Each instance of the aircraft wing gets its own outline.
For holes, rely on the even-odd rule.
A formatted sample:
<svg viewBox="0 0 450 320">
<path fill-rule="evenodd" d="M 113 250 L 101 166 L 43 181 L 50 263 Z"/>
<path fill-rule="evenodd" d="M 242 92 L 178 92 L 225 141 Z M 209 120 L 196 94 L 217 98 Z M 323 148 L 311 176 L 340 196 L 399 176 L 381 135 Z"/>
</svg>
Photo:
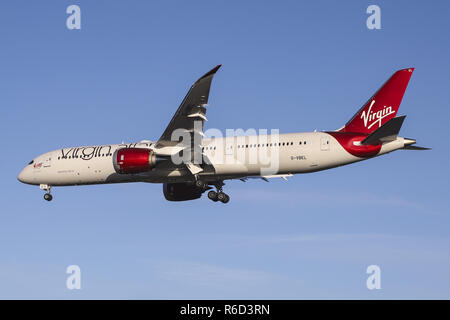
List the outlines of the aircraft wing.
<svg viewBox="0 0 450 320">
<path fill-rule="evenodd" d="M 178 137 L 174 137 L 175 141 L 172 140 L 172 134 L 175 130 L 179 129 L 190 134 L 191 140 L 191 155 L 195 152 L 201 152 L 201 146 L 194 146 L 194 141 L 201 142 L 203 134 L 204 121 L 207 121 L 206 116 L 206 111 L 211 83 L 214 75 L 221 66 L 222 65 L 217 65 L 217 66 L 202 76 L 193 84 L 162 135 L 156 143 L 156 148 L 172 147 L 178 144 L 182 139 Z"/>
</svg>

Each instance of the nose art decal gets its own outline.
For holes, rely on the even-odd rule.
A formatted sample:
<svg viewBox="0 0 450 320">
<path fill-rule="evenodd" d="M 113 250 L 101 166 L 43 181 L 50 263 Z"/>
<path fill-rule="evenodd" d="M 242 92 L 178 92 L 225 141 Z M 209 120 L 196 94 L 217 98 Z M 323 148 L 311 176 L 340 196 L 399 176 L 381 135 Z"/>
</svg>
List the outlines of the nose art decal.
<svg viewBox="0 0 450 320">
<path fill-rule="evenodd" d="M 43 167 L 42 166 L 42 162 L 38 163 L 35 163 L 33 166 L 35 169 Z"/>
</svg>

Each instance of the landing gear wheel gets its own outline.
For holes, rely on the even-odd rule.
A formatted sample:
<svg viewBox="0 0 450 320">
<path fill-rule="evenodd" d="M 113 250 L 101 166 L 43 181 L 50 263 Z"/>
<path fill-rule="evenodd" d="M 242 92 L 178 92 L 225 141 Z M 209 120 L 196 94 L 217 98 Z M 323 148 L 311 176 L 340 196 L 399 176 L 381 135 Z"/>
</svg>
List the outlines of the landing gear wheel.
<svg viewBox="0 0 450 320">
<path fill-rule="evenodd" d="M 219 192 L 217 196 L 217 199 L 223 203 L 228 203 L 230 199 L 230 197 L 226 194 L 222 192 Z"/>
<path fill-rule="evenodd" d="M 230 201 L 230 197 L 226 194 L 225 193 L 225 197 L 222 201 L 222 203 L 226 204 L 227 203 Z"/>
<path fill-rule="evenodd" d="M 45 195 L 44 193 L 44 199 L 47 201 L 51 201 L 52 199 L 52 195 L 50 193 L 46 193 Z"/>
<path fill-rule="evenodd" d="M 218 201 L 218 193 L 212 190 L 208 192 L 208 198 L 213 201 L 216 202 Z"/>
</svg>

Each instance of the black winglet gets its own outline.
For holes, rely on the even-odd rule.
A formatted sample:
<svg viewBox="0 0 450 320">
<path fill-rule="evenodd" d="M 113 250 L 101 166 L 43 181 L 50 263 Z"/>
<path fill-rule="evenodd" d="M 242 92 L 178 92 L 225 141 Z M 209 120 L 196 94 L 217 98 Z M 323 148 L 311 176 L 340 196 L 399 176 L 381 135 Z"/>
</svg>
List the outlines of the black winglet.
<svg viewBox="0 0 450 320">
<path fill-rule="evenodd" d="M 197 83 L 203 79 L 210 76 L 215 74 L 220 68 L 222 65 L 220 64 L 218 65 L 205 74 L 196 81 L 196 83 Z"/>
</svg>

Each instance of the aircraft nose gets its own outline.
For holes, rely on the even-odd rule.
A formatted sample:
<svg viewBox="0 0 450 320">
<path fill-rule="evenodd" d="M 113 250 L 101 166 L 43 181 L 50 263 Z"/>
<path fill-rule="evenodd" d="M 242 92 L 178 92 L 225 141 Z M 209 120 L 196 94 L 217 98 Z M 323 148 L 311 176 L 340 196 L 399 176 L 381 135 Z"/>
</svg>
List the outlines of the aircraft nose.
<svg viewBox="0 0 450 320">
<path fill-rule="evenodd" d="M 20 182 L 25 183 L 31 183 L 31 174 L 29 166 L 28 166 L 24 168 L 23 168 L 19 174 L 17 178 Z"/>
</svg>

